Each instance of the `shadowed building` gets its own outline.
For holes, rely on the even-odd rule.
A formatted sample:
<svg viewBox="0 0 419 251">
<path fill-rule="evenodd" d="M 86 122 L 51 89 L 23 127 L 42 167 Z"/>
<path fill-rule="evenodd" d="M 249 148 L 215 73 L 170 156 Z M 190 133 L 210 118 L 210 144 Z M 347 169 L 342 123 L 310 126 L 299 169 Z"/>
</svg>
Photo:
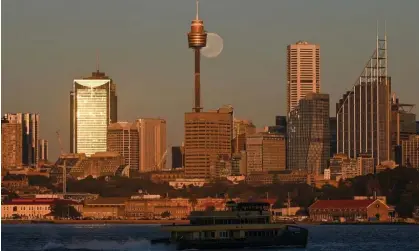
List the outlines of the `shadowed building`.
<svg viewBox="0 0 419 251">
<path fill-rule="evenodd" d="M 331 137 L 330 138 L 330 157 L 333 157 L 337 152 L 337 122 L 336 117 L 331 117 L 329 121 L 330 133 Z"/>
<path fill-rule="evenodd" d="M 377 47 L 373 55 L 369 60 L 353 87 L 346 93 L 345 93 L 336 106 L 337 128 L 337 152 L 347 154 L 349 158 L 355 158 L 361 153 L 365 153 L 371 155 L 374 159 L 374 165 L 377 165 L 384 161 L 391 159 L 391 102 L 391 80 L 387 73 L 387 44 L 386 39 L 377 39 Z"/>
<path fill-rule="evenodd" d="M 259 133 L 248 136 L 246 145 L 247 151 L 247 170 L 246 174 L 251 174 L 257 172 L 263 172 L 278 171 L 285 170 L 286 166 L 286 141 L 284 135 L 273 133 Z"/>
<path fill-rule="evenodd" d="M 303 41 L 298 41 L 297 43 L 288 45 L 287 50 L 287 114 L 289 114 L 294 108 L 298 106 L 299 101 L 309 93 L 320 93 L 320 46 Z"/>
<path fill-rule="evenodd" d="M 104 73 L 97 70 L 96 72 L 92 72 L 92 76 L 81 79 L 75 79 L 73 82 L 73 89 L 70 93 L 70 149 L 71 153 L 84 153 L 89 156 L 97 152 L 105 152 L 107 148 L 107 126 L 111 123 L 117 122 L 117 104 L 116 87 L 111 78 Z"/>
<path fill-rule="evenodd" d="M 419 135 L 411 135 L 408 140 L 406 140 L 402 141 L 402 165 L 406 167 L 410 167 L 417 168 L 419 171 Z"/>
<path fill-rule="evenodd" d="M 156 118 L 141 118 L 136 120 L 136 126 L 139 133 L 139 149 L 140 153 L 139 158 L 139 171 L 142 172 L 160 171 L 162 169 L 166 167 L 167 146 L 166 145 L 166 122 L 164 119 Z"/>
<path fill-rule="evenodd" d="M 172 150 L 172 169 L 180 168 L 183 167 L 184 163 L 184 156 L 182 146 L 173 146 L 171 150 Z"/>
<path fill-rule="evenodd" d="M 123 122 L 117 122 L 109 125 L 107 131 L 107 152 L 116 152 L 120 154 L 124 159 L 126 165 L 129 165 L 131 170 L 139 171 L 139 152 L 140 154 L 139 145 L 139 134 L 135 123 Z"/>
<path fill-rule="evenodd" d="M 327 166 L 330 155 L 330 139 L 329 116 L 329 94 L 308 93 L 304 98 L 299 101 L 299 105 L 290 113 L 289 120 L 287 128 L 288 132 L 288 146 L 287 144 L 288 153 L 287 160 L 288 168 L 294 171 L 301 170 L 306 171 L 310 174 L 316 175 L 320 175 Z"/>
<path fill-rule="evenodd" d="M 233 152 L 235 153 L 239 153 L 246 150 L 246 137 L 255 133 L 256 133 L 256 128 L 254 124 L 250 120 L 246 120 L 234 119 L 233 144 Z"/>
<path fill-rule="evenodd" d="M 232 146 L 233 109 L 232 107 L 224 107 L 214 111 L 185 113 L 185 176 L 188 178 L 196 178 L 209 179 L 211 175 L 210 168 L 213 163 L 218 160 L 218 156 L 231 156 L 232 150 Z"/>
<path fill-rule="evenodd" d="M 9 121 L 4 117 L 1 122 L 1 166 L 3 172 L 3 168 L 6 169 L 13 167 L 22 167 L 22 124 L 18 123 L 15 121 Z"/>
</svg>

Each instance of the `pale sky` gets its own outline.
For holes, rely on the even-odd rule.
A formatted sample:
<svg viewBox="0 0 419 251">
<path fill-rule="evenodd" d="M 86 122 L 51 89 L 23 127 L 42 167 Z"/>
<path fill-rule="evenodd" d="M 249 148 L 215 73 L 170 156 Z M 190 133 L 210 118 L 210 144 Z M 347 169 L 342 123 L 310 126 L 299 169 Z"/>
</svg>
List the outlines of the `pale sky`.
<svg viewBox="0 0 419 251">
<path fill-rule="evenodd" d="M 60 129 L 65 151 L 69 151 L 69 95 L 73 79 L 90 75 L 96 68 L 96 53 L 100 54 L 100 70 L 111 76 L 117 85 L 118 105 L 118 120 L 131 121 L 139 117 L 161 117 L 167 120 L 169 145 L 180 145 L 183 139 L 184 112 L 191 111 L 193 103 L 193 53 L 188 49 L 186 33 L 195 14 L 195 4 L 193 0 L 7 0 L 1 0 L 2 51 L 1 112 L 32 112 L 40 114 L 41 126 L 41 136 L 50 142 L 50 159 L 54 161 L 60 152 L 55 132 Z M 253 120 L 258 127 L 274 124 L 276 115 L 286 115 L 286 46 L 299 40 L 320 44 L 321 50 L 321 92 L 331 94 L 331 115 L 335 113 L 335 104 L 342 95 L 351 88 L 375 48 L 377 19 L 383 35 L 385 20 L 387 24 L 389 58 L 389 73 L 392 77 L 393 90 L 403 102 L 419 105 L 419 27 L 419 0 L 315 0 L 201 0 L 200 5 L 200 15 L 207 31 L 217 33 L 224 39 L 224 50 L 216 59 L 203 59 L 201 71 L 202 99 L 204 109 L 214 109 L 226 104 L 234 105 L 236 117 Z"/>
</svg>

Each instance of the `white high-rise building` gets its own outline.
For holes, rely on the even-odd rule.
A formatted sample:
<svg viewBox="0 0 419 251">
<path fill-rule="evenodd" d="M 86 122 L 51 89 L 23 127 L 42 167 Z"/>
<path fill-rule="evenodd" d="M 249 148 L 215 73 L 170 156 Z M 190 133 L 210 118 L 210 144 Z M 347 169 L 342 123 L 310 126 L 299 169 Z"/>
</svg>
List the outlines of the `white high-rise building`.
<svg viewBox="0 0 419 251">
<path fill-rule="evenodd" d="M 298 41 L 297 43 L 288 45 L 287 50 L 287 114 L 293 110 L 294 108 L 298 106 L 299 100 L 303 99 L 308 93 L 320 93 L 320 46 L 303 41 Z"/>
</svg>

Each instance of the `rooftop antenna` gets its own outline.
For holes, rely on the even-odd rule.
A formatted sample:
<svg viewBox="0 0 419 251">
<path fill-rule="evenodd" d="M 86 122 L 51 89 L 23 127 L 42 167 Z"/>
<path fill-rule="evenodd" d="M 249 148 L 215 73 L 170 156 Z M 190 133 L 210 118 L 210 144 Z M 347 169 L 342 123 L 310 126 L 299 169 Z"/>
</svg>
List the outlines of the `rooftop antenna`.
<svg viewBox="0 0 419 251">
<path fill-rule="evenodd" d="M 97 53 L 96 58 L 96 64 L 97 72 L 99 72 L 99 50 L 97 50 L 96 55 Z"/>
</svg>

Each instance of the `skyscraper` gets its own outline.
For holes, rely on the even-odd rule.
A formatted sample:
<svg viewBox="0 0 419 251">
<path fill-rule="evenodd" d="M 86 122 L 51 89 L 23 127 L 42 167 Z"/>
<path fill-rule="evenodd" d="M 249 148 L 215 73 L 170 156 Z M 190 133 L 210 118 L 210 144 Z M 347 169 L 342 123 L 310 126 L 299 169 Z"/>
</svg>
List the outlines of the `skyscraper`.
<svg viewBox="0 0 419 251">
<path fill-rule="evenodd" d="M 38 152 L 39 148 L 38 147 L 39 129 L 40 119 L 39 114 L 29 113 L 18 113 L 14 114 L 8 113 L 10 114 L 5 114 L 5 119 L 11 123 L 17 123 L 21 124 L 22 132 L 21 130 L 22 135 L 21 140 L 22 138 L 22 164 L 28 166 L 36 166 L 38 162 Z"/>
<path fill-rule="evenodd" d="M 75 79 L 73 82 L 73 89 L 70 93 L 70 147 L 71 153 L 84 153 L 89 156 L 97 152 L 105 152 L 107 147 L 106 142 L 107 132 L 107 128 L 109 124 L 117 121 L 117 104 L 116 87 L 111 78 L 105 75 L 105 73 L 98 70 L 96 72 L 92 72 L 92 76 L 81 79 Z"/>
<path fill-rule="evenodd" d="M 39 156 L 39 160 L 46 161 L 48 160 L 48 141 L 44 139 L 40 139 L 38 140 Z"/>
<path fill-rule="evenodd" d="M 135 123 L 123 122 L 118 122 L 109 124 L 107 131 L 107 152 L 116 152 L 120 154 L 124 159 L 126 165 L 129 165 L 131 170 L 139 171 L 139 156 L 140 152 L 139 147 L 139 133 L 137 127 Z"/>
<path fill-rule="evenodd" d="M 337 122 L 336 117 L 330 117 L 329 123 L 331 139 L 330 137 L 330 157 L 333 157 L 337 152 Z"/>
<path fill-rule="evenodd" d="M 242 151 L 246 150 L 246 137 L 252 134 L 256 133 L 256 128 L 252 121 L 248 120 L 241 120 L 234 118 L 233 123 L 234 127 L 233 136 L 233 152 L 235 153 L 239 153 Z"/>
<path fill-rule="evenodd" d="M 373 55 L 369 60 L 362 73 L 353 86 L 348 92 L 343 95 L 336 107 L 337 127 L 337 152 L 347 154 L 349 158 L 356 158 L 361 153 L 370 154 L 374 159 L 374 164 L 377 165 L 384 161 L 391 159 L 391 130 L 390 126 L 391 116 L 391 80 L 387 73 L 387 46 L 386 39 L 377 39 L 377 47 Z"/>
<path fill-rule="evenodd" d="M 140 137 L 139 146 L 140 155 L 139 158 L 139 171 L 144 172 L 159 171 L 166 167 L 167 146 L 166 143 L 166 122 L 164 119 L 154 118 L 141 118 L 136 120 L 136 126 L 139 133 L 139 139 Z"/>
<path fill-rule="evenodd" d="M 303 41 L 299 41 L 295 44 L 288 45 L 287 50 L 287 114 L 289 114 L 294 108 L 298 106 L 298 102 L 309 93 L 320 93 L 320 46 Z"/>
<path fill-rule="evenodd" d="M 288 144 L 287 148 L 288 152 L 287 160 L 288 168 L 292 170 L 303 170 L 308 172 L 309 174 L 320 175 L 327 166 L 327 162 L 330 156 L 330 139 L 329 116 L 329 94 L 308 93 L 304 98 L 299 101 L 299 105 L 293 110 L 291 111 L 287 127 L 288 133 Z"/>
<path fill-rule="evenodd" d="M 233 117 L 233 107 L 224 107 L 214 111 L 185 113 L 185 176 L 188 178 L 195 178 L 210 179 L 211 177 L 210 167 L 221 157 L 227 156 L 231 158 L 232 149 Z"/>
<path fill-rule="evenodd" d="M 7 118 L 2 118 L 1 125 L 1 163 L 2 171 L 9 168 L 14 167 L 22 167 L 22 124 L 15 121 L 8 121 Z"/>
</svg>

